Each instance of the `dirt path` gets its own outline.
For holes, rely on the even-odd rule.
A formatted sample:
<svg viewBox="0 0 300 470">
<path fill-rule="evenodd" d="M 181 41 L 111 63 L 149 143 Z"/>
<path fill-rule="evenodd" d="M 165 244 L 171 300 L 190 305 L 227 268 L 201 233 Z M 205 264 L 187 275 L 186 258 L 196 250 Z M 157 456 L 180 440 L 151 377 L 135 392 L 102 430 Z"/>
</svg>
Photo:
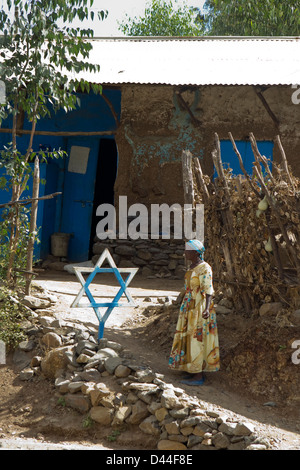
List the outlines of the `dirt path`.
<svg viewBox="0 0 300 470">
<path fill-rule="evenodd" d="M 105 337 L 121 343 L 125 348 L 133 352 L 134 357 L 138 359 L 144 365 L 149 366 L 156 372 L 164 374 L 167 381 L 175 384 L 185 389 L 188 393 L 209 404 L 212 410 L 226 411 L 226 413 L 243 417 L 256 422 L 258 428 L 262 434 L 272 441 L 274 448 L 279 449 L 300 449 L 299 419 L 294 412 L 283 404 L 277 403 L 275 407 L 265 405 L 266 400 L 255 400 L 245 394 L 240 394 L 229 385 L 225 370 L 209 376 L 204 387 L 190 387 L 179 384 L 179 376 L 168 369 L 168 348 L 160 346 L 153 335 L 148 333 L 148 318 L 143 315 L 146 306 L 159 305 L 169 299 L 175 299 L 182 287 L 182 282 L 165 279 L 144 279 L 136 275 L 130 287 L 130 292 L 137 303 L 137 307 L 123 308 L 113 312 L 105 326 Z M 98 328 L 98 321 L 92 309 L 88 308 L 69 308 L 72 302 L 81 287 L 75 276 L 67 273 L 52 272 L 39 276 L 37 282 L 49 292 L 57 297 L 57 301 L 52 310 L 54 316 L 66 320 L 76 320 L 92 327 Z M 20 437 L 20 419 L 10 420 L 10 434 L 2 426 L 1 411 L 0 407 L 0 446 L 2 436 L 2 446 L 9 447 L 13 441 L 17 448 L 25 448 L 31 444 L 23 441 Z M 101 283 L 94 283 L 92 292 L 95 298 L 108 299 L 113 298 L 118 289 L 117 282 L 110 277 L 101 278 Z M 71 438 L 68 442 L 56 444 L 44 442 L 32 443 L 36 448 L 40 445 L 50 449 L 52 445 L 72 447 L 78 445 L 87 448 L 97 443 L 88 440 L 80 442 Z M 23 408 L 30 405 L 30 398 L 28 394 L 29 383 L 18 384 L 18 395 L 27 397 L 26 403 Z M 48 398 L 45 414 L 51 414 L 52 410 L 51 405 L 51 388 L 44 391 Z M 10 399 L 11 413 L 18 413 L 14 406 L 14 397 Z M 103 447 L 97 441 L 98 448 L 109 449 L 113 448 L 104 443 Z M 7 380 L 11 379 L 16 381 L 11 372 L 7 371 Z M 17 430 L 15 439 L 11 439 L 14 426 Z M 31 437 L 29 431 L 26 436 Z M 33 395 L 31 399 L 37 400 Z M 1 427 L 3 432 L 1 437 Z"/>
<path fill-rule="evenodd" d="M 166 297 L 176 298 L 182 286 L 180 281 L 174 281 L 163 279 L 145 279 L 139 276 L 134 278 L 128 289 L 136 303 L 136 307 L 124 307 L 114 310 L 106 322 L 106 327 L 117 328 L 124 324 L 125 321 L 133 317 L 137 320 L 146 306 L 159 304 L 159 300 L 164 303 Z M 53 310 L 58 318 L 66 320 L 79 320 L 88 324 L 98 326 L 98 321 L 92 308 L 71 308 L 70 306 L 80 290 L 81 285 L 75 276 L 67 273 L 55 272 L 50 272 L 45 275 L 40 275 L 36 282 L 46 290 L 59 298 L 59 302 Z M 101 282 L 96 278 L 90 288 L 91 293 L 96 301 L 101 302 L 112 301 L 120 287 L 113 274 L 106 274 L 101 277 Z M 87 297 L 83 297 L 79 304 L 84 304 L 88 303 Z M 126 305 L 128 299 L 124 298 L 124 304 Z"/>
</svg>

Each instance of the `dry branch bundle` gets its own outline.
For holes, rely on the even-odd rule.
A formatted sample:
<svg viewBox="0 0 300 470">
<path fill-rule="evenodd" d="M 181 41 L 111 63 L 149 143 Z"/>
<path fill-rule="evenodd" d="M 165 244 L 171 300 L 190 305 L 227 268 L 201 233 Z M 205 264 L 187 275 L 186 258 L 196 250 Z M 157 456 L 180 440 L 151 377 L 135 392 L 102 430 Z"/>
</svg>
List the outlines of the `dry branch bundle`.
<svg viewBox="0 0 300 470">
<path fill-rule="evenodd" d="M 300 292 L 300 248 L 298 243 L 300 231 L 300 180 L 294 176 L 288 166 L 286 157 L 278 135 L 274 141 L 279 147 L 282 158 L 282 164 L 275 164 L 259 153 L 254 134 L 249 135 L 253 153 L 253 171 L 252 175 L 246 173 L 242 160 L 231 134 L 229 136 L 241 167 L 241 175 L 235 176 L 231 168 L 224 167 L 221 154 L 218 135 L 215 133 L 215 148 L 212 155 L 214 165 L 218 176 L 213 180 L 203 173 L 200 160 L 194 158 L 194 195 L 196 203 L 203 203 L 205 208 L 205 233 L 206 259 L 213 267 L 215 279 L 225 288 L 230 287 L 236 308 L 248 313 L 256 311 L 263 302 L 280 301 L 288 306 L 295 307 L 295 298 L 291 299 L 290 292 Z"/>
</svg>

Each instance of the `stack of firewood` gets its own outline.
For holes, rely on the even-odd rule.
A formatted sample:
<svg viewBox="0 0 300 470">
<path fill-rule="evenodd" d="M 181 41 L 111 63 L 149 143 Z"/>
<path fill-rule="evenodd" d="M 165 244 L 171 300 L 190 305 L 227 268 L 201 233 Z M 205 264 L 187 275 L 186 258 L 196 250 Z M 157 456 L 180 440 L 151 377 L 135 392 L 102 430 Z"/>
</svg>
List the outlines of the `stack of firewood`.
<svg viewBox="0 0 300 470">
<path fill-rule="evenodd" d="M 300 276 L 300 247 L 298 243 L 300 231 L 300 180 L 292 175 L 279 136 L 274 140 L 280 151 L 281 164 L 272 163 L 259 152 L 254 135 L 249 135 L 253 152 L 253 175 L 246 173 L 242 159 L 231 133 L 229 136 L 240 164 L 241 174 L 236 177 L 230 168 L 224 167 L 221 154 L 219 137 L 215 133 L 215 148 L 211 155 L 217 175 L 213 180 L 202 172 L 201 164 L 198 158 L 193 158 L 189 152 L 184 151 L 183 163 L 185 168 L 190 164 L 190 174 L 193 182 L 192 195 L 194 203 L 203 203 L 205 215 L 205 231 L 206 261 L 212 265 L 215 281 L 225 287 L 230 287 L 233 294 L 236 310 L 241 310 L 249 314 L 259 308 L 262 303 L 280 301 L 287 307 L 299 308 Z"/>
</svg>

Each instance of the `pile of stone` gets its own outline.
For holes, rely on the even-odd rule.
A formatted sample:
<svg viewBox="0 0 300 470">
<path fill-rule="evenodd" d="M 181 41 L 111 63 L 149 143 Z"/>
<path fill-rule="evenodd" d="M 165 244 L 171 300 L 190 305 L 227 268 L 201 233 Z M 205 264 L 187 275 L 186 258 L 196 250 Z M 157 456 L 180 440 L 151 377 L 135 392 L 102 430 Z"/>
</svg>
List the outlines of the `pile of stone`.
<svg viewBox="0 0 300 470">
<path fill-rule="evenodd" d="M 114 240 L 109 240 L 102 241 L 96 241 L 93 246 L 93 254 L 92 261 L 95 263 L 104 250 L 108 248 L 118 267 L 138 267 L 143 276 L 148 277 L 158 277 L 176 279 L 183 279 L 185 270 L 184 251 L 184 242 L 180 240 Z"/>
<path fill-rule="evenodd" d="M 93 422 L 115 429 L 119 429 L 125 426 L 137 426 L 139 430 L 152 438 L 159 450 L 205 450 L 228 449 L 236 450 L 245 449 L 268 449 L 270 444 L 257 435 L 252 423 L 243 421 L 230 412 L 226 413 L 201 402 L 187 393 L 183 389 L 166 382 L 163 376 L 140 363 L 129 350 L 124 349 L 119 343 L 103 339 L 98 342 L 95 338 L 95 333 L 83 325 L 59 320 L 49 315 L 41 316 L 34 314 L 26 326 L 28 340 L 20 344 L 18 351 L 24 354 L 29 362 L 19 374 L 23 380 L 32 380 L 36 376 L 43 376 L 54 381 L 57 395 L 65 405 L 87 416 Z M 35 354 L 39 347 L 39 354 Z"/>
</svg>

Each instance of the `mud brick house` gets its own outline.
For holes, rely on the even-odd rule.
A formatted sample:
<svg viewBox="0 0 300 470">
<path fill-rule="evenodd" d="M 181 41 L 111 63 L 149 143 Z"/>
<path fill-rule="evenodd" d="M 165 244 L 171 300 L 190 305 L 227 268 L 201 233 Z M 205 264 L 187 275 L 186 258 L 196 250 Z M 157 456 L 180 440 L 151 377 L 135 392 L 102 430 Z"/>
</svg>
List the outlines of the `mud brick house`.
<svg viewBox="0 0 300 470">
<path fill-rule="evenodd" d="M 90 61 L 101 65 L 99 74 L 84 73 L 83 77 L 92 83 L 102 83 L 103 96 L 96 96 L 92 94 L 80 95 L 81 107 L 67 114 L 62 111 L 38 123 L 34 145 L 36 150 L 41 146 L 66 149 L 68 158 L 42 164 L 42 176 L 47 182 L 41 188 L 41 195 L 61 190 L 63 196 L 39 203 L 38 221 L 41 227 L 41 241 L 38 256 L 45 259 L 51 251 L 50 238 L 53 233 L 72 233 L 69 243 L 68 259 L 73 262 L 84 261 L 100 253 L 104 246 L 103 242 L 95 242 L 96 208 L 103 203 L 118 205 L 119 196 L 127 196 L 129 205 L 139 202 L 149 206 L 153 203 L 183 204 L 181 156 L 185 148 L 200 159 L 204 172 L 213 177 L 211 153 L 213 146 L 213 136 L 216 131 L 221 139 L 222 159 L 230 165 L 236 173 L 240 172 L 237 160 L 228 137 L 231 132 L 243 157 L 246 169 L 252 171 L 252 153 L 248 137 L 250 132 L 254 133 L 261 151 L 265 156 L 276 161 L 278 154 L 273 142 L 274 137 L 279 134 L 294 174 L 300 175 L 300 38 L 290 38 L 205 37 L 201 38 L 110 38 L 94 39 Z M 146 240 L 138 240 L 133 248 L 127 240 L 120 242 L 110 242 L 119 263 L 124 255 L 137 265 L 148 268 L 150 263 L 173 273 L 182 257 L 181 248 L 165 241 L 149 250 Z M 9 140 L 10 122 L 1 124 L 0 145 L 5 145 Z M 25 130 L 30 128 L 26 120 L 20 133 L 19 144 L 25 148 L 28 137 Z M 162 256 L 159 249 L 166 246 L 168 257 Z M 9 195 L 2 193 L 1 202 Z M 159 264 L 153 263 L 155 254 Z"/>
</svg>

